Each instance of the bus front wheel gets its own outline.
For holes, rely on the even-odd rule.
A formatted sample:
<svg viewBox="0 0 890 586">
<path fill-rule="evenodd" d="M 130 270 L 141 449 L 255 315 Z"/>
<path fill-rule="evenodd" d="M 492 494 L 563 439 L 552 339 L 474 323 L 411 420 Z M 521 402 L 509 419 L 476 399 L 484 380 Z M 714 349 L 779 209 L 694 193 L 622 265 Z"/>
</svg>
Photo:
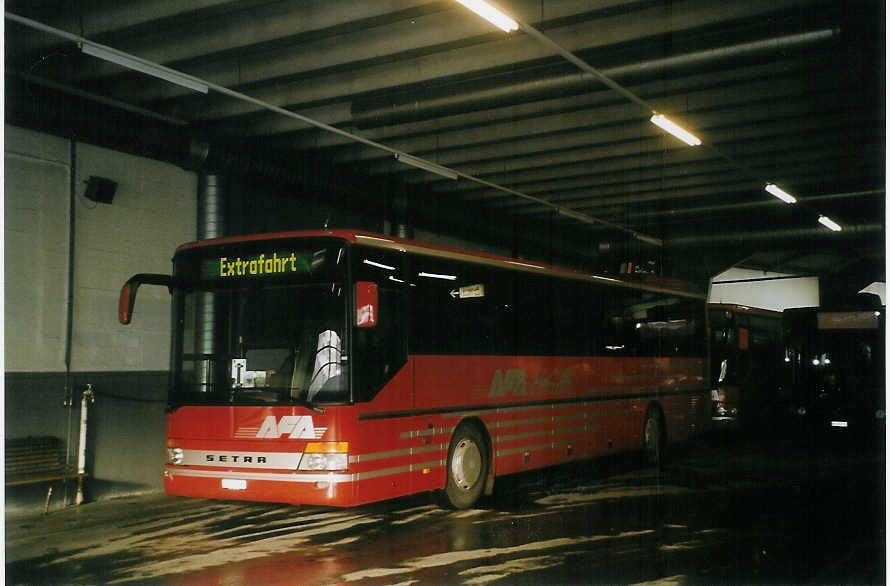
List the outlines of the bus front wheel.
<svg viewBox="0 0 890 586">
<path fill-rule="evenodd" d="M 455 509 L 467 509 L 476 504 L 484 490 L 489 470 L 489 455 L 486 442 L 483 434 L 476 425 L 468 424 L 460 424 L 455 432 L 450 444 L 447 462 L 447 478 L 445 491 L 449 502 Z"/>
</svg>

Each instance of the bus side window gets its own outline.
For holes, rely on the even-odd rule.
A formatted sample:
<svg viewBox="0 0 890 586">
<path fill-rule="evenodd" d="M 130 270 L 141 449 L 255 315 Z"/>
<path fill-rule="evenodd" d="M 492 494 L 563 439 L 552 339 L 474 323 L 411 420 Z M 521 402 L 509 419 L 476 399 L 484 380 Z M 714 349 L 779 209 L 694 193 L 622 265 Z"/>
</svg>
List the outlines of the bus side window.
<svg viewBox="0 0 890 586">
<path fill-rule="evenodd" d="M 595 313 L 592 317 L 600 320 L 599 328 L 602 333 L 601 338 L 598 342 L 597 354 L 608 356 L 631 356 L 636 355 L 639 335 L 635 328 L 636 324 L 632 309 L 639 298 L 637 292 L 632 290 L 620 290 L 604 289 L 599 302 L 601 311 Z"/>
<path fill-rule="evenodd" d="M 552 288 L 550 278 L 520 273 L 516 275 L 515 295 L 516 299 L 516 323 L 517 353 L 521 355 L 539 356 L 554 355 L 554 317 Z"/>
<path fill-rule="evenodd" d="M 420 256 L 412 257 L 410 275 L 413 279 L 410 289 L 410 338 L 411 352 L 419 354 L 512 354 L 514 345 L 513 274 L 505 271 L 452 262 L 448 260 Z"/>
<path fill-rule="evenodd" d="M 559 286 L 553 288 L 553 294 L 551 309 L 553 313 L 554 335 L 554 351 L 556 355 L 571 356 L 590 356 L 592 351 L 591 342 L 592 338 L 598 333 L 598 328 L 592 328 L 593 314 L 598 310 L 597 293 L 593 285 L 585 283 L 566 282 Z"/>
<path fill-rule="evenodd" d="M 371 400 L 407 361 L 405 305 L 405 288 L 409 286 L 404 270 L 406 262 L 405 255 L 397 252 L 375 250 L 356 246 L 353 251 L 353 280 L 375 282 L 378 286 L 378 305 L 377 324 L 370 328 L 352 327 L 353 355 L 349 358 L 353 368 L 354 400 L 359 402 Z"/>
</svg>

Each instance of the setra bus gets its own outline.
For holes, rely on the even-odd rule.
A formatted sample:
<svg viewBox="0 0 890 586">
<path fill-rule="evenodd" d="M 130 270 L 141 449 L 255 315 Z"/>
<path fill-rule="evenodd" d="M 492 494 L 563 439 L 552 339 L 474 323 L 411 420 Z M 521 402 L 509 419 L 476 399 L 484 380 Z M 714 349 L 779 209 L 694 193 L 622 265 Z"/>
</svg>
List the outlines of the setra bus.
<svg viewBox="0 0 890 586">
<path fill-rule="evenodd" d="M 173 296 L 172 374 L 168 410 L 168 459 L 164 469 L 165 491 L 173 495 L 321 505 L 349 506 L 441 489 L 455 508 L 468 508 L 492 490 L 495 477 L 612 453 L 642 449 L 651 463 L 659 463 L 666 442 L 685 439 L 703 430 L 710 421 L 704 296 L 686 284 L 662 279 L 597 276 L 526 261 L 433 246 L 372 233 L 338 230 L 293 232 L 222 238 L 183 245 L 175 252 L 172 275 L 136 274 L 121 288 L 120 322 L 129 323 L 140 284 L 166 285 Z"/>
<path fill-rule="evenodd" d="M 712 381 L 712 419 L 718 426 L 764 427 L 772 424 L 780 403 L 780 378 L 775 375 L 782 362 L 782 313 L 735 304 L 712 303 L 708 305 L 710 336 L 710 373 Z"/>
</svg>

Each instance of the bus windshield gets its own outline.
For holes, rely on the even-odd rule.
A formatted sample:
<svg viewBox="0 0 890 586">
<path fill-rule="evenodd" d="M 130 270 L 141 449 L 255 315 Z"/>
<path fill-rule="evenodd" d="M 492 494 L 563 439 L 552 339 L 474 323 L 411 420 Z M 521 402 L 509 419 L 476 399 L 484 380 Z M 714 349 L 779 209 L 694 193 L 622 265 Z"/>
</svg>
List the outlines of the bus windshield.
<svg viewBox="0 0 890 586">
<path fill-rule="evenodd" d="M 349 400 L 346 340 L 347 299 L 345 249 L 341 246 L 316 246 L 311 248 L 253 243 L 247 247 L 242 243 L 237 249 L 211 248 L 185 252 L 175 262 L 177 284 L 174 306 L 179 325 L 173 351 L 172 405 L 203 403 L 305 404 L 345 402 Z"/>
</svg>

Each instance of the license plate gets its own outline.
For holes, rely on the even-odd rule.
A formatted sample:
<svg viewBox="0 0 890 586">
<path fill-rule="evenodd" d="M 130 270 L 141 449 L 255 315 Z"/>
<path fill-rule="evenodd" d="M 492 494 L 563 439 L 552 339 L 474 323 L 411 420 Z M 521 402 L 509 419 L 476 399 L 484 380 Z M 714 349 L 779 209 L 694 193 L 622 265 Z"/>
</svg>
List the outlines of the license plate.
<svg viewBox="0 0 890 586">
<path fill-rule="evenodd" d="M 221 485 L 223 489 L 234 490 L 246 490 L 247 486 L 247 481 L 242 479 L 221 479 Z"/>
</svg>

